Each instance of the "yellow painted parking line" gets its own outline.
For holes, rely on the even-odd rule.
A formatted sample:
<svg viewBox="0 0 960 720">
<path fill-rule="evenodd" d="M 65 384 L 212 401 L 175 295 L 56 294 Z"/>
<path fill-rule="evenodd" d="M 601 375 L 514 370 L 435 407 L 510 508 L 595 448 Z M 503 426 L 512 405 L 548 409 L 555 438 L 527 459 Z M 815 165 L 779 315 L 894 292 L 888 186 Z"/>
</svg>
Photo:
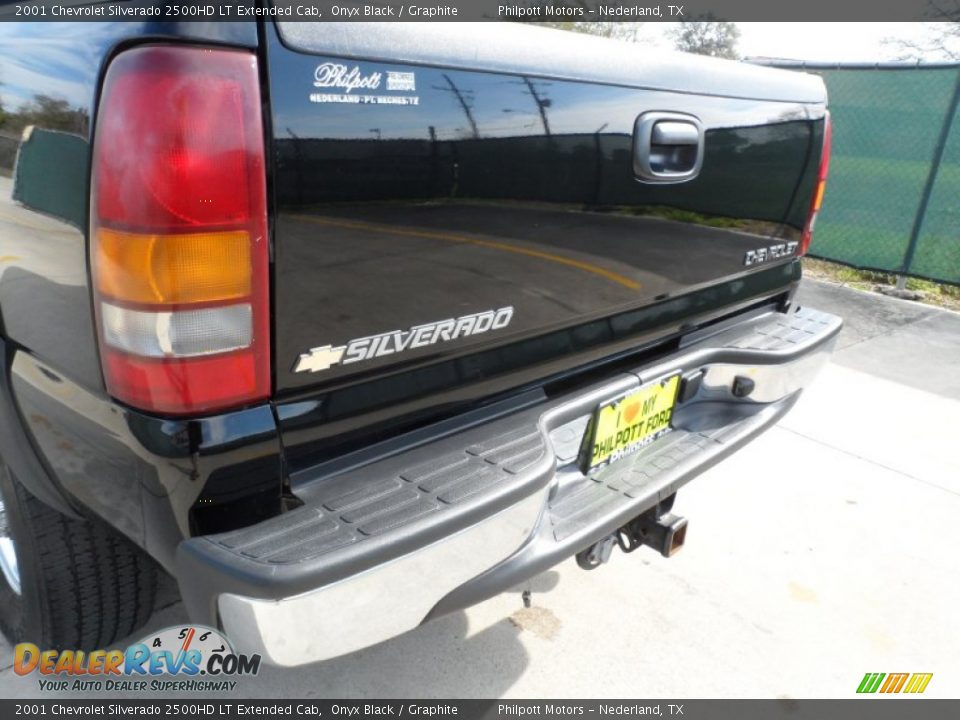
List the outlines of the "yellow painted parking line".
<svg viewBox="0 0 960 720">
<path fill-rule="evenodd" d="M 28 220 L 22 216 L 31 213 L 29 209 L 22 210 L 18 208 L 16 214 L 0 211 L 0 221 L 8 222 L 14 225 L 48 233 L 54 232 L 63 234 L 65 228 L 56 227 L 52 227 L 48 224 L 46 225 Z M 63 220 L 51 220 L 59 225 L 63 224 Z"/>
<path fill-rule="evenodd" d="M 456 234 L 408 228 L 335 218 L 304 215 L 294 215 L 293 218 L 320 224 L 366 231 L 468 244 L 513 253 L 545 260 L 581 270 L 604 278 L 632 290 L 637 290 L 642 286 L 639 282 L 620 274 L 590 263 L 548 252 L 515 246 L 501 242 L 485 240 Z"/>
</svg>

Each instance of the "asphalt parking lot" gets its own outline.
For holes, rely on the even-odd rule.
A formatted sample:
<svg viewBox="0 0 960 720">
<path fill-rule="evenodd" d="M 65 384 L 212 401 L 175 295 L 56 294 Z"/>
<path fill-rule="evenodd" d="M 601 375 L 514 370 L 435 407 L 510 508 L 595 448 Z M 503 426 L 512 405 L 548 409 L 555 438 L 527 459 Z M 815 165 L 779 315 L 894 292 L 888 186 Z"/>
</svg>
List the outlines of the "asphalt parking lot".
<svg viewBox="0 0 960 720">
<path fill-rule="evenodd" d="M 241 683 L 233 697 L 528 697 L 533 698 L 852 697 L 865 672 L 932 672 L 926 696 L 960 697 L 960 613 L 957 551 L 960 547 L 960 314 L 808 280 L 801 289 L 801 302 L 844 316 L 847 322 L 832 362 L 788 417 L 764 436 L 681 491 L 674 511 L 690 519 L 685 551 L 668 561 L 649 551 L 614 556 L 608 566 L 586 573 L 571 560 L 533 581 L 533 607 L 524 610 L 519 594 L 506 594 L 385 643 L 339 659 L 294 670 L 267 669 Z M 11 647 L 1 644 L 0 697 L 38 696 L 37 680 L 14 675 Z M 150 624 L 155 629 L 184 621 L 183 611 L 172 595 Z"/>
</svg>

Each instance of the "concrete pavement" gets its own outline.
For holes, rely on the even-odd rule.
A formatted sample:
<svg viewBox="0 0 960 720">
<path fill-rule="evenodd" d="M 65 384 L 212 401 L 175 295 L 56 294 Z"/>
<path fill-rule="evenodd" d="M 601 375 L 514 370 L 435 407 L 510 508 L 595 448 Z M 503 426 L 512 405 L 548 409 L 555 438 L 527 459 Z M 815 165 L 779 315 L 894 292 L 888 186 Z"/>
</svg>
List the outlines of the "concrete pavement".
<svg viewBox="0 0 960 720">
<path fill-rule="evenodd" d="M 960 543 L 960 455 L 956 441 L 960 417 L 960 315 L 816 282 L 803 284 L 800 301 L 847 318 L 834 360 L 787 418 L 761 438 L 681 491 L 674 511 L 690 518 L 687 547 L 670 561 L 644 550 L 626 557 L 617 551 L 608 566 L 585 573 L 570 560 L 534 581 L 533 608 L 524 609 L 518 594 L 506 594 L 377 646 L 331 661 L 293 670 L 264 669 L 258 677 L 243 681 L 234 697 L 660 697 L 853 697 L 864 672 L 933 672 L 926 696 L 960 696 L 958 548 Z M 18 678 L 10 668 L 12 649 L 0 645 L 0 697 L 38 696 L 36 677 Z M 183 622 L 182 608 L 170 596 L 168 606 L 153 618 L 151 629 Z"/>
</svg>

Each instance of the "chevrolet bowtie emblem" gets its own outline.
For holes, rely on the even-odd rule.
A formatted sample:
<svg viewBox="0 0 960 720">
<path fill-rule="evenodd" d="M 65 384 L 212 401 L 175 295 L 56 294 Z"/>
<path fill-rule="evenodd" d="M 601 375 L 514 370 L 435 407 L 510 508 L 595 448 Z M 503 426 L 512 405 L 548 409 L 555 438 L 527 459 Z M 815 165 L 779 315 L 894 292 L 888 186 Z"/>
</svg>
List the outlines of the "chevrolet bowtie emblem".
<svg viewBox="0 0 960 720">
<path fill-rule="evenodd" d="M 294 372 L 316 372 L 328 369 L 334 365 L 339 363 L 346 349 L 346 346 L 333 347 L 329 345 L 313 348 L 308 352 L 299 355 L 297 362 L 294 368 Z"/>
</svg>

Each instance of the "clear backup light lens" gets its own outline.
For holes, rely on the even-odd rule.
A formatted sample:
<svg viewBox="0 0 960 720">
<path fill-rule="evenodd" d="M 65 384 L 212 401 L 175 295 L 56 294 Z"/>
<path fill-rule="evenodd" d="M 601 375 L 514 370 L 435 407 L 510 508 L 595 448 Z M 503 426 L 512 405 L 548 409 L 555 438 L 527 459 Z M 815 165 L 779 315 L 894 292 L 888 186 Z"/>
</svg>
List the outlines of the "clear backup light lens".
<svg viewBox="0 0 960 720">
<path fill-rule="evenodd" d="M 223 409 L 265 399 L 270 393 L 269 294 L 264 145 L 256 57 L 245 51 L 174 46 L 145 46 L 121 52 L 107 68 L 97 120 L 93 152 L 91 223 L 91 267 L 100 338 L 101 360 L 108 393 L 137 408 L 168 414 L 195 414 Z"/>
<path fill-rule="evenodd" d="M 148 312 L 123 308 L 104 302 L 101 307 L 104 342 L 112 348 L 143 357 L 163 358 L 168 357 L 187 358 L 229 352 L 248 348 L 252 340 L 252 310 L 249 304 L 230 305 L 222 307 L 174 312 Z"/>
</svg>

